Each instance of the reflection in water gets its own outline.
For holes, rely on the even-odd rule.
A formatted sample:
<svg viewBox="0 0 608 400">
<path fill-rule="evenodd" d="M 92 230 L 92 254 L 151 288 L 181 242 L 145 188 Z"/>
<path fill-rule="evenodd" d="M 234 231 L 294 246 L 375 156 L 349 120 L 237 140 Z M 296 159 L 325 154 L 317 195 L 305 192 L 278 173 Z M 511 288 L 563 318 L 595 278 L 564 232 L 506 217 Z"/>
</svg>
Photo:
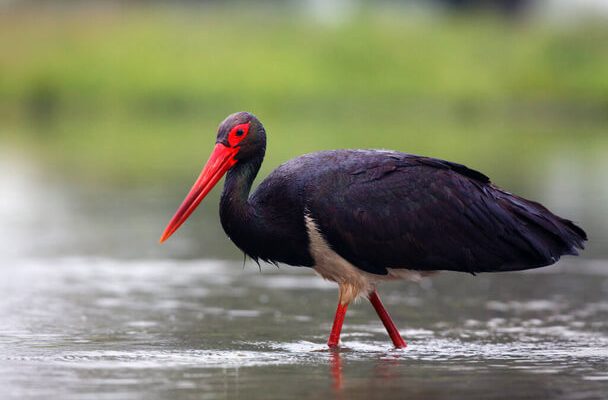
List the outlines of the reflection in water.
<svg viewBox="0 0 608 400">
<path fill-rule="evenodd" d="M 402 365 L 398 356 L 391 355 L 391 351 L 398 352 L 406 351 L 399 349 L 395 349 L 379 353 L 373 361 L 373 369 L 367 379 L 385 387 L 389 386 L 393 380 L 400 379 L 406 379 L 407 377 L 400 374 L 399 369 Z M 344 372 L 343 368 L 342 353 L 345 350 L 335 349 L 328 349 L 330 356 L 329 362 L 330 372 L 332 379 L 332 386 L 336 399 L 342 399 L 349 398 L 345 393 Z M 350 351 L 347 348 L 346 352 Z"/>
<path fill-rule="evenodd" d="M 336 391 L 340 392 L 343 386 L 342 365 L 342 361 L 339 349 L 330 349 L 330 366 L 331 374 L 333 381 L 333 387 Z"/>
</svg>

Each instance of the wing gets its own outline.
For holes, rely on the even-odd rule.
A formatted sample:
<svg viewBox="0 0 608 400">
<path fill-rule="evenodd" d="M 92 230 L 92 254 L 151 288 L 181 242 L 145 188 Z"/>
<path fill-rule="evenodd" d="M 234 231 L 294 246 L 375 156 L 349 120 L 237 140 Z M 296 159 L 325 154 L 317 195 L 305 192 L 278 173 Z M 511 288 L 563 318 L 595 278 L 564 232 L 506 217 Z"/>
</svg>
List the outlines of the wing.
<svg viewBox="0 0 608 400">
<path fill-rule="evenodd" d="M 556 216 L 541 205 L 513 195 L 494 186 L 486 176 L 462 165 L 435 159 L 398 153 L 375 153 L 358 162 L 350 159 L 336 165 L 332 174 L 327 174 L 315 184 L 314 195 L 307 199 L 308 211 L 315 220 L 326 240 L 335 251 L 354 265 L 368 272 L 386 275 L 386 268 L 403 268 L 419 270 L 453 270 L 473 273 L 518 270 L 538 267 L 554 263 L 562 254 L 576 254 L 586 238 L 584 231 L 569 221 Z"/>
</svg>

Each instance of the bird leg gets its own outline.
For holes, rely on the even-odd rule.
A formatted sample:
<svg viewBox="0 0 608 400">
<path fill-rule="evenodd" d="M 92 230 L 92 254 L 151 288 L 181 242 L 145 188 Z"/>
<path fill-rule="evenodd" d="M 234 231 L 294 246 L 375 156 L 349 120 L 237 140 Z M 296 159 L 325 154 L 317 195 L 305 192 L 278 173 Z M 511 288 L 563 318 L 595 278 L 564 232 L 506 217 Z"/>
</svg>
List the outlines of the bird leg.
<svg viewBox="0 0 608 400">
<path fill-rule="evenodd" d="M 344 320 L 349 303 L 347 302 L 343 302 L 342 288 L 340 288 L 340 295 L 338 304 L 334 319 L 332 329 L 329 337 L 328 344 L 329 348 L 335 348 L 339 346 L 340 336 Z"/>
<path fill-rule="evenodd" d="M 387 311 L 384 307 L 375 288 L 368 296 L 371 303 L 374 308 L 387 331 L 393 343 L 396 348 L 406 348 L 406 343 L 400 334 Z"/>
</svg>

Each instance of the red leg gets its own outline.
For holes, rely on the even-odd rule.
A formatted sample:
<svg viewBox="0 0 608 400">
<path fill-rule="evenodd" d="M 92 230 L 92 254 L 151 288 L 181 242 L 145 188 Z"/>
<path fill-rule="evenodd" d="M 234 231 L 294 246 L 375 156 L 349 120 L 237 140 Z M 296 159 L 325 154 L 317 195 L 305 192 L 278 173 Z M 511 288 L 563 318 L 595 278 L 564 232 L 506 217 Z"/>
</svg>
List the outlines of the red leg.
<svg viewBox="0 0 608 400">
<path fill-rule="evenodd" d="M 371 303 L 378 315 L 386 329 L 393 343 L 396 348 L 405 348 L 406 344 L 392 320 L 390 316 L 384 307 L 378 295 L 376 290 L 374 289 L 369 295 L 368 297 Z"/>
<path fill-rule="evenodd" d="M 329 337 L 328 344 L 329 348 L 334 348 L 338 346 L 340 338 L 340 335 L 342 328 L 348 305 L 347 303 L 343 304 L 340 297 L 335 316 L 331 332 Z"/>
</svg>

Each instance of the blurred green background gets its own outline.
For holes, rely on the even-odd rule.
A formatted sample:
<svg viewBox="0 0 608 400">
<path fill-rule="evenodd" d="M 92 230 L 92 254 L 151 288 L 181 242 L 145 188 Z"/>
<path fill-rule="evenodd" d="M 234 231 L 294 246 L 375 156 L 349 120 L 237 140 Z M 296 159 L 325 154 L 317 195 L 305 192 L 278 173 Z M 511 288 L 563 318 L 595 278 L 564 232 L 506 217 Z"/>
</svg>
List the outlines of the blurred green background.
<svg viewBox="0 0 608 400">
<path fill-rule="evenodd" d="M 156 246 L 157 237 L 202 166 L 213 145 L 217 124 L 231 112 L 246 110 L 255 113 L 265 125 L 270 138 L 261 177 L 286 160 L 306 152 L 335 148 L 388 148 L 457 161 L 485 172 L 500 186 L 545 203 L 551 209 L 582 224 L 590 232 L 591 244 L 587 257 L 606 256 L 608 221 L 608 22 L 601 14 L 575 15 L 547 2 L 502 2 L 520 7 L 476 7 L 474 2 L 372 2 L 343 0 L 322 2 L 61 2 L 16 1 L 0 3 L 0 139 L 2 163 L 3 216 L 12 215 L 1 232 L 12 238 L 3 248 L 18 255 L 91 253 L 105 256 L 240 257 L 218 227 L 216 190 L 182 234 L 164 248 Z"/>
</svg>

